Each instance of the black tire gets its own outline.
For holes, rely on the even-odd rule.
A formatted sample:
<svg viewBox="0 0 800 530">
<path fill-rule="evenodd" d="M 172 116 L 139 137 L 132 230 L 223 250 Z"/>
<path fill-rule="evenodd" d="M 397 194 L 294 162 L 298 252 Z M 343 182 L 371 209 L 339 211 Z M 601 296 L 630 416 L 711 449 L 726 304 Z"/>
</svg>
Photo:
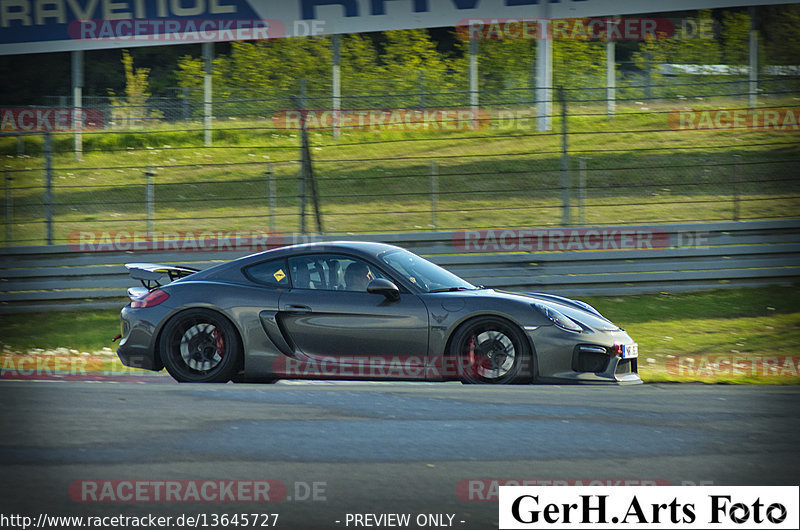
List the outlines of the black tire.
<svg viewBox="0 0 800 530">
<path fill-rule="evenodd" d="M 451 341 L 449 354 L 456 359 L 461 382 L 465 384 L 501 384 L 528 383 L 532 381 L 531 352 L 528 340 L 517 326 L 502 318 L 487 316 L 468 321 L 455 332 Z"/>
<path fill-rule="evenodd" d="M 216 312 L 204 309 L 192 309 L 181 312 L 170 319 L 162 331 L 159 342 L 160 355 L 167 372 L 179 382 L 227 383 L 237 372 L 240 362 L 242 348 L 237 331 L 227 318 Z"/>
</svg>

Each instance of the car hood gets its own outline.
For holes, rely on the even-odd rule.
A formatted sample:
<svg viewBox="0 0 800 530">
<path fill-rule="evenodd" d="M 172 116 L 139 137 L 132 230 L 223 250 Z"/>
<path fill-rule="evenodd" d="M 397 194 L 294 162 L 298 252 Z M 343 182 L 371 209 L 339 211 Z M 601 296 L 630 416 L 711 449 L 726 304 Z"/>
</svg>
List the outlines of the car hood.
<svg viewBox="0 0 800 530">
<path fill-rule="evenodd" d="M 523 303 L 540 305 L 557 311 L 586 327 L 599 331 L 617 331 L 622 329 L 606 318 L 590 305 L 581 301 L 544 293 L 518 293 L 494 290 L 490 290 L 491 295 Z"/>
</svg>

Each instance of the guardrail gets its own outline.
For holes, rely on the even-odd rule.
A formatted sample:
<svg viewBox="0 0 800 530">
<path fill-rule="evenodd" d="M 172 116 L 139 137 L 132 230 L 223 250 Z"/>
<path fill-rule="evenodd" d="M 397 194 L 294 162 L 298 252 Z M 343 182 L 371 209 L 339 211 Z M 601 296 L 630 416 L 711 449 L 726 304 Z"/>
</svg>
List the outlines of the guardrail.
<svg viewBox="0 0 800 530">
<path fill-rule="evenodd" d="M 540 291 L 573 296 L 628 294 L 667 291 L 671 292 L 728 287 L 746 287 L 797 282 L 800 275 L 800 220 L 599 227 L 581 227 L 443 232 L 365 234 L 349 236 L 280 236 L 239 238 L 204 233 L 179 241 L 153 241 L 136 232 L 122 238 L 119 232 L 77 244 L 4 248 L 0 260 L 0 312 L 110 308 L 124 306 L 126 288 L 137 284 L 128 275 L 123 263 L 148 262 L 182 265 L 201 269 L 270 247 L 309 241 L 352 240 L 379 241 L 398 245 L 425 256 L 475 284 L 520 291 Z"/>
</svg>

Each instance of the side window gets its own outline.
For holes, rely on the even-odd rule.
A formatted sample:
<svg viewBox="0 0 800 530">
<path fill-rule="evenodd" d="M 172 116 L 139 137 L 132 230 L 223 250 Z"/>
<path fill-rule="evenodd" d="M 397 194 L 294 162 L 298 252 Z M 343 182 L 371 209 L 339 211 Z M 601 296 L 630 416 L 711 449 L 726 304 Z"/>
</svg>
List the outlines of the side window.
<svg viewBox="0 0 800 530">
<path fill-rule="evenodd" d="M 314 256 L 294 258 L 289 259 L 289 267 L 291 272 L 293 288 L 300 289 L 325 289 L 326 285 L 323 280 L 325 276 L 325 272 L 322 268 L 322 263 Z"/>
<path fill-rule="evenodd" d="M 262 284 L 278 288 L 289 288 L 289 275 L 285 260 L 280 259 L 251 265 L 244 270 L 244 274 L 253 281 Z"/>
<path fill-rule="evenodd" d="M 293 288 L 335 291 L 366 291 L 367 285 L 373 278 L 385 278 L 379 271 L 362 260 L 346 256 L 334 255 L 309 255 L 289 259 L 289 267 L 292 277 Z"/>
</svg>

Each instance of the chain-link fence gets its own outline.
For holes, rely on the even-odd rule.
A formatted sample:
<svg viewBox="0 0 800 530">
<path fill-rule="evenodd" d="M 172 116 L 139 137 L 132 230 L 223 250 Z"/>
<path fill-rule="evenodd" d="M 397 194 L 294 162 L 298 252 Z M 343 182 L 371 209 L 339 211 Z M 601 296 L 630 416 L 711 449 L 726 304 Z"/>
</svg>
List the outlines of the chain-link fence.
<svg viewBox="0 0 800 530">
<path fill-rule="evenodd" d="M 312 216 L 310 184 L 314 184 L 325 233 L 522 228 L 558 225 L 598 226 L 650 223 L 795 218 L 800 207 L 798 78 L 781 77 L 773 83 L 761 80 L 757 109 L 747 107 L 749 89 L 741 80 L 687 84 L 681 94 L 670 96 L 657 85 L 619 87 L 614 117 L 608 115 L 605 87 L 568 87 L 555 91 L 549 132 L 539 129 L 535 94 L 527 87 L 480 93 L 480 108 L 470 107 L 468 90 L 345 95 L 338 113 L 317 88 L 268 98 L 228 99 L 216 103 L 213 147 L 204 147 L 204 134 L 192 103 L 175 107 L 182 118 L 170 123 L 166 117 L 144 124 L 83 131 L 83 159 L 75 161 L 73 132 L 52 132 L 52 154 L 46 156 L 43 136 L 0 137 L 4 179 L 4 244 L 72 243 L 112 244 L 144 234 L 148 237 L 179 238 L 187 232 L 217 234 L 264 232 L 295 233 L 317 226 L 300 215 Z M 302 162 L 301 141 L 303 123 L 309 138 L 308 154 L 315 179 L 310 183 Z"/>
<path fill-rule="evenodd" d="M 629 99 L 664 101 L 698 98 L 713 100 L 720 98 L 739 98 L 746 103 L 752 88 L 747 66 L 646 64 L 617 62 L 614 101 L 623 104 Z M 469 88 L 469 74 L 466 69 L 439 71 L 416 70 L 401 72 L 394 78 L 348 78 L 342 80 L 338 99 L 341 108 L 359 109 L 414 108 L 420 109 L 470 105 L 472 94 Z M 279 87 L 213 87 L 211 101 L 214 117 L 219 123 L 268 118 L 278 110 L 295 108 L 291 97 L 303 97 L 308 108 L 326 109 L 332 106 L 334 90 L 330 78 L 322 79 L 298 79 Z M 162 89 L 162 95 L 149 97 L 145 105 L 128 105 L 123 98 L 107 96 L 84 96 L 81 103 L 85 112 L 92 113 L 101 128 L 122 129 L 138 126 L 153 126 L 179 122 L 192 122 L 203 118 L 204 112 L 204 93 L 202 88 L 173 88 Z M 479 70 L 478 103 L 483 107 L 525 105 L 536 101 L 535 63 L 531 61 L 526 68 L 500 71 Z M 586 103 L 590 101 L 606 102 L 608 98 L 605 69 L 596 68 L 588 71 L 560 69 L 553 83 L 567 88 L 570 100 Z M 797 67 L 768 66 L 761 70 L 758 82 L 758 94 L 766 99 L 800 93 L 800 76 Z M 35 108 L 54 111 L 71 108 L 73 98 L 65 95 L 44 97 L 44 105 Z"/>
</svg>

